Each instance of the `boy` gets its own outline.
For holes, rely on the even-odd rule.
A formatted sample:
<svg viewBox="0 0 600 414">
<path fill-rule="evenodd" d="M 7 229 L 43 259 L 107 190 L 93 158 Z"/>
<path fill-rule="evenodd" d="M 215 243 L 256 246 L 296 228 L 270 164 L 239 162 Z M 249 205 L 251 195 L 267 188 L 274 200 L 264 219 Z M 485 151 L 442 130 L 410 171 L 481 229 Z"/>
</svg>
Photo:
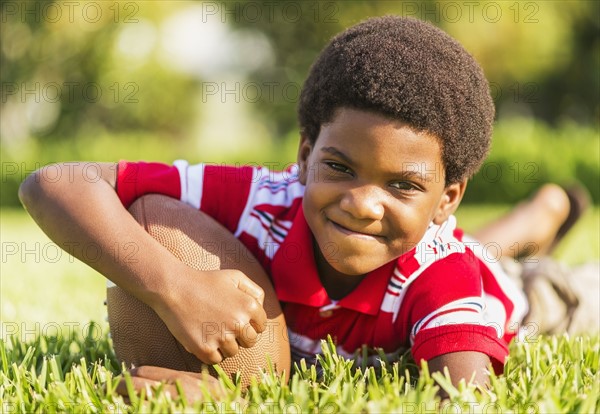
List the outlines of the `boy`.
<svg viewBox="0 0 600 414">
<path fill-rule="evenodd" d="M 501 372 L 509 342 L 527 310 L 526 299 L 497 266 L 484 263 L 479 246 L 464 241 L 453 214 L 463 197 L 467 181 L 482 164 L 490 146 L 494 109 L 485 78 L 477 63 L 457 42 L 437 28 L 416 19 L 387 17 L 370 19 L 336 36 L 315 61 L 302 91 L 299 112 L 301 136 L 297 169 L 279 173 L 251 167 L 235 168 L 177 162 L 172 166 L 142 163 L 102 164 L 99 180 L 45 181 L 43 171 L 28 178 L 20 189 L 21 200 L 36 221 L 58 245 L 84 246 L 94 241 L 106 254 L 90 265 L 153 308 L 184 347 L 208 364 L 235 354 L 240 346 L 252 346 L 265 321 L 261 290 L 237 270 L 199 272 L 183 265 L 141 229 L 124 208 L 145 193 L 160 193 L 175 197 L 214 217 L 251 250 L 271 277 L 290 330 L 290 343 L 294 359 L 315 356 L 322 338 L 331 333 L 342 355 L 352 355 L 360 346 L 379 347 L 390 355 L 410 347 L 416 360 L 428 360 L 431 372 L 449 368 L 454 383 L 463 378 L 486 384 L 488 365 Z M 547 231 L 553 235 L 568 213 L 568 201 L 559 188 L 549 187 L 559 208 L 542 208 L 557 226 Z M 136 263 L 124 262 L 110 252 L 116 242 L 134 241 L 140 247 Z M 196 327 L 205 321 L 222 322 L 229 334 L 204 342 Z M 152 368 L 136 373 L 150 379 L 173 378 L 174 373 Z M 84 257 L 76 246 L 70 253 L 80 258 Z M 229 300 L 212 301 L 215 292 Z"/>
</svg>

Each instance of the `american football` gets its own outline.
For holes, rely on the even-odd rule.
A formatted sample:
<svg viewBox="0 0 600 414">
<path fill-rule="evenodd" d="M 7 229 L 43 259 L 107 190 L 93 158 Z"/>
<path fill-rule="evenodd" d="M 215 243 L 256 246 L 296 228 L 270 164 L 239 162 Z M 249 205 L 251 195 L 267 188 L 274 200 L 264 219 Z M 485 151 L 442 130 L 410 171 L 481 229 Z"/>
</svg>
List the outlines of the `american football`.
<svg viewBox="0 0 600 414">
<path fill-rule="evenodd" d="M 252 376 L 258 376 L 263 369 L 267 369 L 270 360 L 274 369 L 288 377 L 290 368 L 290 352 L 286 326 L 283 314 L 270 280 L 261 266 L 247 249 L 225 228 L 209 216 L 177 200 L 161 195 L 152 194 L 141 197 L 132 204 L 129 211 L 145 230 L 184 263 L 199 270 L 238 269 L 259 285 L 265 292 L 264 306 L 267 316 L 267 329 L 259 335 L 257 343 L 251 348 L 240 348 L 236 355 L 225 359 L 218 364 L 229 376 L 240 373 L 242 386 L 247 387 Z M 157 314 L 148 306 L 117 286 L 109 283 L 107 290 L 107 310 L 112 341 L 117 357 L 128 366 L 152 365 L 185 371 L 200 372 L 205 364 L 190 353 L 177 341 Z M 211 375 L 217 375 L 212 366 L 206 366 Z"/>
</svg>

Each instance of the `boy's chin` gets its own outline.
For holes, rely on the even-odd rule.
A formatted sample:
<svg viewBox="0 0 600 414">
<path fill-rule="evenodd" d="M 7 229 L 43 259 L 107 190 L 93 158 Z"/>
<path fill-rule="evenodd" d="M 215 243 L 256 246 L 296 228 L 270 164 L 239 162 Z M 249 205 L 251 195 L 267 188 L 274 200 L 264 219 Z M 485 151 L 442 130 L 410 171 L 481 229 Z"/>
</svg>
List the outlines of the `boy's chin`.
<svg viewBox="0 0 600 414">
<path fill-rule="evenodd" d="M 350 277 L 355 276 L 360 276 L 365 275 L 375 270 L 389 262 L 383 262 L 383 263 L 368 261 L 363 257 L 349 257 L 351 258 L 346 258 L 333 262 L 330 261 L 329 264 L 333 269 L 342 274 L 346 275 Z"/>
</svg>

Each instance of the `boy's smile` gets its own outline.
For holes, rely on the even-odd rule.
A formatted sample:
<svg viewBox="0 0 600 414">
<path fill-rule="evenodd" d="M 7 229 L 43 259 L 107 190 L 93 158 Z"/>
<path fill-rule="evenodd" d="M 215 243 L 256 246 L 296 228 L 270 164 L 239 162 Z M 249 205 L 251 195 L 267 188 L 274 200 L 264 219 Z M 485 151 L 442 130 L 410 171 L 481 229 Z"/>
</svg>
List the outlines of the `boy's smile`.
<svg viewBox="0 0 600 414">
<path fill-rule="evenodd" d="M 338 110 L 332 122 L 322 126 L 314 146 L 304 137 L 301 141 L 298 160 L 301 171 L 301 182 L 306 185 L 303 203 L 304 214 L 315 239 L 315 259 L 325 288 L 343 295 L 349 293 L 367 273 L 395 259 L 415 246 L 421 239 L 431 221 L 442 223 L 458 206 L 466 185 L 462 182 L 446 186 L 440 146 L 436 138 L 425 133 L 418 133 L 408 126 L 380 115 L 360 110 L 345 108 Z"/>
</svg>

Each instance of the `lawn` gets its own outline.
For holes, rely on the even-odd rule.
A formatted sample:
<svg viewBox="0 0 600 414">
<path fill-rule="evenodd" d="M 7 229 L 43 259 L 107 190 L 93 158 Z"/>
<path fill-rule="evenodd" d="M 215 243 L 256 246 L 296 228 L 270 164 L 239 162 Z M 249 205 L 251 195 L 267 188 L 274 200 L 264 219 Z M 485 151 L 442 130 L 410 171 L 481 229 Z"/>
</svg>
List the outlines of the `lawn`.
<svg viewBox="0 0 600 414">
<path fill-rule="evenodd" d="M 324 370 L 323 378 L 318 378 L 314 369 L 298 367 L 288 385 L 269 374 L 244 393 L 229 379 L 221 379 L 230 392 L 223 402 L 208 400 L 193 407 L 181 398 L 167 395 L 159 390 L 151 400 L 133 398 L 129 406 L 113 392 L 121 368 L 116 361 L 107 334 L 104 305 L 104 279 L 94 271 L 60 252 L 21 210 L 2 210 L 0 217 L 0 237 L 2 241 L 1 298 L 2 341 L 0 345 L 0 400 L 3 412 L 120 412 L 129 410 L 144 412 L 185 411 L 203 410 L 207 412 L 384 412 L 388 411 L 424 412 L 600 412 L 599 337 L 539 337 L 528 343 L 518 342 L 511 344 L 511 354 L 504 375 L 494 378 L 491 391 L 480 392 L 467 385 L 454 390 L 443 377 L 430 378 L 426 373 L 417 378 L 414 374 L 415 368 L 408 359 L 386 364 L 381 371 L 354 369 L 352 363 L 330 352 L 321 360 Z M 600 258 L 600 209 L 595 208 L 579 223 L 556 253 L 557 257 L 572 264 Z M 468 232 L 502 213 L 508 208 L 493 206 L 462 206 L 458 220 Z M 451 401 L 443 405 L 434 394 L 440 385 L 451 394 Z"/>
<path fill-rule="evenodd" d="M 325 355 L 319 359 L 324 374 L 320 378 L 314 368 L 296 367 L 291 380 L 286 384 L 271 373 L 265 373 L 261 379 L 252 383 L 244 393 L 237 384 L 224 376 L 219 379 L 228 393 L 217 401 L 207 395 L 205 400 L 190 404 L 184 397 L 167 394 L 160 386 L 152 391 L 153 396 L 130 394 L 130 401 L 126 403 L 115 391 L 120 371 L 106 337 L 95 339 L 93 334 L 86 338 L 63 337 L 55 338 L 40 337 L 26 344 L 14 339 L 9 346 L 0 342 L 0 400 L 3 412 L 11 413 L 18 412 L 148 412 L 269 413 L 280 412 L 341 413 L 380 412 L 504 413 L 508 412 L 529 413 L 596 413 L 600 411 L 600 375 L 598 368 L 600 361 L 600 341 L 598 337 L 540 337 L 528 343 L 516 342 L 512 344 L 504 375 L 491 377 L 491 390 L 483 391 L 463 382 L 455 389 L 442 374 L 428 375 L 426 368 L 418 378 L 409 360 L 385 364 L 380 370 L 355 368 L 353 362 L 336 355 L 331 344 L 325 347 Z M 440 386 L 451 396 L 449 400 L 442 401 L 435 395 Z"/>
</svg>

